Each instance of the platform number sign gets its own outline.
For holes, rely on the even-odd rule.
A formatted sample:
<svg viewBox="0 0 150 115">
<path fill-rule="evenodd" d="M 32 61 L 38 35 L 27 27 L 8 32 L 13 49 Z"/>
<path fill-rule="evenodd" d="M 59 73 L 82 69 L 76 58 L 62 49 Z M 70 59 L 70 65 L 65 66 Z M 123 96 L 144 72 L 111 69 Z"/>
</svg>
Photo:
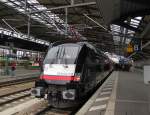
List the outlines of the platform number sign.
<svg viewBox="0 0 150 115">
<path fill-rule="evenodd" d="M 139 51 L 139 47 L 136 43 L 134 46 L 134 51 Z"/>
<path fill-rule="evenodd" d="M 135 52 L 141 51 L 141 39 L 139 38 L 133 38 L 131 42 L 132 42 L 134 50 L 134 52 Z"/>
<path fill-rule="evenodd" d="M 132 53 L 134 50 L 133 46 L 130 42 L 127 47 L 127 51 L 128 53 Z"/>
</svg>

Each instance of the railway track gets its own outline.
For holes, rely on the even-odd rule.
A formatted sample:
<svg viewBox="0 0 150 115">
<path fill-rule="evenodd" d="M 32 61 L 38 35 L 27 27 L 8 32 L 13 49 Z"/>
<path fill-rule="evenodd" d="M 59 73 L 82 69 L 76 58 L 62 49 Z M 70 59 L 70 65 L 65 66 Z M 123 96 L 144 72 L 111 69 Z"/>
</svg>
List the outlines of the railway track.
<svg viewBox="0 0 150 115">
<path fill-rule="evenodd" d="M 17 78 L 13 78 L 13 80 L 8 80 L 7 82 L 7 80 L 3 82 L 0 82 L 0 93 L 1 91 L 0 100 L 0 112 L 1 112 L 9 108 L 14 107 L 19 104 L 21 104 L 29 100 L 33 99 L 33 97 L 31 97 L 30 91 L 33 86 L 34 81 L 38 79 L 38 74 L 32 74 L 30 75 Z"/>
<path fill-rule="evenodd" d="M 49 107 L 47 107 L 35 114 L 36 115 L 73 115 L 73 111 L 72 110 L 64 109 L 59 109 L 48 106 Z"/>
<path fill-rule="evenodd" d="M 104 78 L 103 79 L 97 86 L 93 91 L 93 93 L 92 91 L 89 95 L 89 97 L 87 97 L 87 100 L 76 108 L 73 108 L 69 109 L 71 108 L 65 109 L 60 109 L 54 108 L 49 106 L 44 108 L 40 110 L 41 109 L 37 109 L 40 111 L 37 113 L 33 115 L 75 115 L 75 114 L 84 104 L 94 93 L 104 82 L 109 76 L 113 71 L 112 71 Z"/>
<path fill-rule="evenodd" d="M 17 105 L 18 104 L 22 104 L 26 101 L 33 99 L 34 98 L 30 96 L 30 89 L 32 88 L 27 88 L 22 90 L 19 88 L 21 90 L 17 91 L 14 91 L 14 92 L 3 95 L 0 96 L 0 112 L 1 112 L 9 108 Z M 36 109 L 35 112 L 36 113 L 32 115 L 74 115 L 76 110 L 72 109 L 59 109 L 48 106 L 43 107 L 43 105 L 40 109 Z M 22 115 L 29 115 L 31 114 L 26 114 L 26 113 L 24 114 L 19 114 Z M 20 82 L 17 84 L 26 83 L 24 82 Z M 27 109 L 27 113 L 29 111 L 29 109 Z M 6 85 L 9 86 L 10 86 L 10 84 Z M 28 80 L 25 82 L 29 82 Z M 15 81 L 14 84 L 16 85 Z M 22 78 L 21 80 L 23 81 Z M 31 110 L 31 107 L 30 108 Z M 38 110 L 40 111 L 37 111 Z"/>
<path fill-rule="evenodd" d="M 79 104 L 79 107 L 75 108 L 61 109 L 54 108 L 52 107 L 48 107 L 44 109 L 43 110 L 38 112 L 36 115 L 75 115 L 75 114 L 84 104 L 83 102 L 80 106 Z M 88 99 L 84 102 L 86 102 L 94 93 L 104 82 L 110 75 L 113 71 L 112 71 L 104 78 L 103 79 L 97 86 L 93 91 L 94 92 L 90 92 L 92 93 L 88 95 L 90 96 L 86 98 Z"/>
<path fill-rule="evenodd" d="M 16 104 L 22 103 L 22 102 L 26 100 L 24 99 L 30 99 L 31 98 L 30 95 L 30 88 L 28 88 L 23 90 L 22 90 L 7 94 L 3 95 L 0 96 L 0 111 L 2 111 L 10 107 L 15 106 L 16 106 Z"/>
</svg>

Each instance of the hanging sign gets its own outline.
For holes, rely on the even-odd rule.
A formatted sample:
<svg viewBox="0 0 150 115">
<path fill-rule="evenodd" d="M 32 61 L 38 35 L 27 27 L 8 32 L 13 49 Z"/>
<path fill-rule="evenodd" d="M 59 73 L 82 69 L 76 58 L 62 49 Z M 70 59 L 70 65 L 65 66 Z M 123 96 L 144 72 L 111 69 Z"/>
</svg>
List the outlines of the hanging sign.
<svg viewBox="0 0 150 115">
<path fill-rule="evenodd" d="M 134 49 L 132 44 L 130 42 L 127 47 L 127 53 L 131 53 L 134 52 Z"/>
<path fill-rule="evenodd" d="M 132 41 L 132 43 L 134 47 L 134 51 L 137 52 L 141 51 L 141 39 L 139 38 L 133 38 Z"/>
</svg>

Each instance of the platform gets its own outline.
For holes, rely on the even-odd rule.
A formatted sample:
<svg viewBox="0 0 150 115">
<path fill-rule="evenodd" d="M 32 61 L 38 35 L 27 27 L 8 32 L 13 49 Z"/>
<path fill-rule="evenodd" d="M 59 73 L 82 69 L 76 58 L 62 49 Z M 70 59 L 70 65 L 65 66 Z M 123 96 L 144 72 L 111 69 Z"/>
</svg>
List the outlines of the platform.
<svg viewBox="0 0 150 115">
<path fill-rule="evenodd" d="M 20 68 L 22 67 L 17 67 L 17 69 L 15 71 L 15 76 L 11 76 L 11 71 L 9 68 L 9 75 L 3 75 L 5 74 L 0 72 L 0 79 L 2 79 L 5 78 L 3 79 L 10 77 L 15 77 L 27 75 L 27 74 L 40 73 L 40 70 L 36 69 L 25 69 L 24 67 Z"/>
<path fill-rule="evenodd" d="M 76 115 L 121 115 L 150 115 L 150 85 L 145 85 L 144 82 L 143 73 L 139 71 L 129 72 L 124 72 L 120 71 L 118 72 L 116 71 L 112 73 L 112 74 L 98 90 L 89 100 L 77 113 Z"/>
<path fill-rule="evenodd" d="M 40 73 L 40 70 L 35 70 L 21 69 L 17 69 L 15 72 L 15 76 L 7 75 L 3 76 L 5 75 L 0 75 L 0 83 L 7 82 L 7 81 L 11 81 L 20 79 L 29 78 L 32 76 L 33 77 L 39 77 Z"/>
</svg>

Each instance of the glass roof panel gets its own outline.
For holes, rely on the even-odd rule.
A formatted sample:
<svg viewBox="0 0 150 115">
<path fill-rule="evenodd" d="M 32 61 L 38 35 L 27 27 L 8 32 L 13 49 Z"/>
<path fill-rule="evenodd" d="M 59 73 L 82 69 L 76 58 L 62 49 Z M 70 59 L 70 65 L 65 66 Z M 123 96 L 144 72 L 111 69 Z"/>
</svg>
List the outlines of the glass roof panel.
<svg viewBox="0 0 150 115">
<path fill-rule="evenodd" d="M 125 27 L 123 30 L 124 31 L 121 31 L 121 27 L 117 25 L 112 24 L 111 26 L 111 30 L 114 35 L 118 35 L 119 36 L 113 36 L 114 40 L 115 43 L 115 41 L 118 42 L 120 41 L 120 36 L 119 35 L 123 35 L 128 34 L 128 36 L 132 36 L 130 37 L 134 36 L 135 32 L 131 30 L 127 30 L 127 32 Z M 138 28 L 139 25 L 141 20 L 142 20 L 142 17 L 136 17 L 132 19 L 131 19 L 129 23 L 130 25 L 131 26 L 137 28 Z M 126 43 L 129 43 L 131 40 L 131 38 L 126 38 Z M 124 22 L 124 23 L 128 23 L 126 19 Z"/>
<path fill-rule="evenodd" d="M 43 11 L 45 12 L 36 13 L 32 14 L 31 18 L 41 23 L 46 25 L 48 28 L 52 28 L 54 29 L 55 27 L 55 30 L 63 34 L 65 34 L 65 30 L 64 29 L 66 25 L 64 21 L 63 20 L 59 18 L 59 16 L 54 14 L 50 11 Z M 32 11 L 30 12 L 37 11 L 46 10 L 47 8 L 45 6 L 41 5 L 40 4 L 37 0 L 27 0 L 27 8 L 25 11 L 25 0 L 0 0 L 2 2 L 9 6 L 13 7 L 14 8 L 18 11 L 24 14 L 29 15 L 25 13 Z M 78 30 L 75 30 L 75 33 L 77 33 L 77 35 L 81 37 L 81 34 L 76 31 Z M 57 27 L 57 24 L 54 22 L 56 22 L 62 25 L 62 26 Z M 68 25 L 67 25 L 68 27 L 70 26 Z"/>
<path fill-rule="evenodd" d="M 132 19 L 131 18 L 130 25 L 131 26 L 137 28 L 138 28 L 139 25 L 141 20 L 142 20 L 142 17 L 136 17 Z"/>
<path fill-rule="evenodd" d="M 8 0 L 0 0 L 3 2 L 8 2 Z"/>
<path fill-rule="evenodd" d="M 112 24 L 111 27 L 111 29 L 113 37 L 114 42 L 118 44 L 122 38 L 123 40 L 125 36 L 126 33 L 127 35 L 126 31 L 126 29 L 128 33 L 129 29 L 128 31 L 126 28 L 123 28 L 122 32 L 121 30 L 121 27 L 118 25 L 116 25 Z M 126 39 L 126 44 L 128 44 L 129 43 L 131 39 L 127 38 Z M 133 33 L 131 34 L 135 34 L 134 33 L 132 30 Z M 129 35 L 131 36 L 133 35 Z"/>
<path fill-rule="evenodd" d="M 141 22 L 140 21 L 132 19 L 131 18 L 131 22 L 137 23 Z"/>
<path fill-rule="evenodd" d="M 135 19 L 141 20 L 143 18 L 141 17 L 135 17 Z"/>
<path fill-rule="evenodd" d="M 30 36 L 30 37 L 28 40 L 27 37 L 28 39 L 27 35 L 20 33 L 11 31 L 0 27 L 0 33 L 3 34 L 10 36 L 20 38 L 18 39 L 23 39 L 35 42 L 37 43 L 39 42 L 36 42 L 37 40 L 40 41 L 41 44 L 49 45 L 49 42 L 45 41 L 46 40 L 42 40 L 32 37 L 34 36 Z"/>
</svg>

